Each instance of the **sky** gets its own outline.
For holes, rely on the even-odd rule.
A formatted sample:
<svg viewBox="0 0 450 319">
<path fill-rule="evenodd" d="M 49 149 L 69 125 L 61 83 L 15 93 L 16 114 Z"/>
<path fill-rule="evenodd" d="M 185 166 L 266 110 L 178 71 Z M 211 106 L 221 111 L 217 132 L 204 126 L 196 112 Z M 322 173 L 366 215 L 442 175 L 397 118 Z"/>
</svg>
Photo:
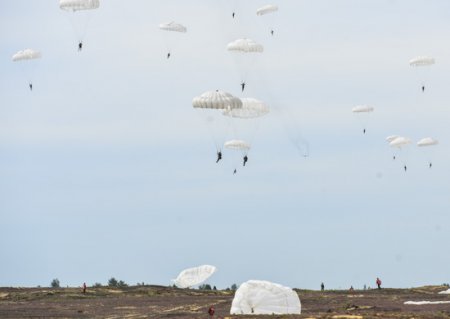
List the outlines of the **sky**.
<svg viewBox="0 0 450 319">
<path fill-rule="evenodd" d="M 47 286 L 57 277 L 62 286 L 103 283 L 112 277 L 126 282 L 169 285 L 181 270 L 203 264 L 215 265 L 219 271 L 207 281 L 221 289 L 253 279 L 266 280 L 297 288 L 319 289 L 322 281 L 328 289 L 373 286 L 378 276 L 387 288 L 449 283 L 450 193 L 449 109 L 450 44 L 448 40 L 450 3 L 445 0 L 276 0 L 279 11 L 266 19 L 255 15 L 257 8 L 268 3 L 257 0 L 236 1 L 212 0 L 101 1 L 100 8 L 85 15 L 70 14 L 59 9 L 58 1 L 0 1 L 0 286 Z M 208 126 L 192 105 L 192 99 L 205 91 L 221 89 L 236 96 L 257 98 L 268 104 L 272 112 L 258 120 L 247 165 L 242 169 L 240 156 L 224 150 L 224 160 L 216 164 L 216 150 Z M 245 63 L 226 49 L 227 43 L 244 36 L 264 45 L 264 52 Z M 41 51 L 42 59 L 31 62 L 12 62 L 11 55 L 27 47 Z M 392 134 L 410 137 L 413 143 L 399 152 L 389 147 L 384 138 Z M 437 63 L 429 68 L 412 69 L 407 61 L 419 55 L 433 56 Z M 168 34 L 157 28 L 160 23 L 176 21 L 187 27 L 187 34 Z M 350 109 L 361 104 L 373 106 L 375 111 L 365 118 L 356 117 Z M 427 135 L 439 139 L 439 145 L 421 150 L 414 144 Z M 245 70 L 246 91 L 241 92 L 240 83 Z M 83 52 L 76 52 L 79 39 L 83 41 Z M 27 87 L 33 81 L 33 92 Z"/>
</svg>

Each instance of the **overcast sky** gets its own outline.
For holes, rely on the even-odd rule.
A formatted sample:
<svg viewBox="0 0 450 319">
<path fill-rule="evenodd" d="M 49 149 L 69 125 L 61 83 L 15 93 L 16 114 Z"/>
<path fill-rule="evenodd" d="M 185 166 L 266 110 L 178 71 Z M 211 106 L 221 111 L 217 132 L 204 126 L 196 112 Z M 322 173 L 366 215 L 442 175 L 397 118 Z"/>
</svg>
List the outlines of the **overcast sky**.
<svg viewBox="0 0 450 319">
<path fill-rule="evenodd" d="M 16 0 L 0 2 L 0 282 L 0 286 L 46 286 L 56 277 L 64 285 L 104 283 L 113 276 L 130 284 L 140 282 L 169 285 L 182 269 L 202 264 L 214 264 L 219 270 L 208 282 L 222 288 L 251 279 L 269 280 L 293 287 L 318 289 L 322 280 L 328 288 L 373 286 L 377 276 L 389 287 L 406 287 L 449 282 L 450 204 L 449 100 L 450 62 L 450 2 L 446 0 L 278 0 L 279 11 L 265 20 L 254 13 L 266 1 L 182 0 L 105 0 L 88 16 L 87 25 L 79 35 L 75 26 L 84 24 L 84 18 L 61 11 L 56 0 Z M 221 163 L 215 164 L 215 148 L 208 128 L 192 107 L 192 99 L 207 90 L 223 89 L 239 97 L 253 97 L 265 101 L 273 111 L 260 120 L 245 169 L 240 168 L 240 160 L 227 151 Z M 264 45 L 265 51 L 250 64 L 244 94 L 240 93 L 241 65 L 226 48 L 227 43 L 246 36 Z M 27 47 L 42 51 L 42 58 L 36 63 L 11 62 L 12 54 Z M 393 134 L 411 137 L 413 144 L 395 155 L 384 139 Z M 184 24 L 189 32 L 170 39 L 157 25 L 172 21 Z M 435 57 L 437 65 L 424 69 L 411 69 L 408 60 L 421 54 Z M 375 107 L 375 112 L 361 121 L 350 109 L 362 103 Z M 414 143 L 430 135 L 441 142 L 434 148 L 418 149 Z M 83 52 L 76 52 L 79 36 L 84 42 Z M 29 79 L 33 81 L 33 92 L 28 91 Z M 170 42 L 171 59 L 165 59 Z M 309 157 L 301 156 L 309 148 Z M 237 164 L 238 174 L 231 174 Z"/>
</svg>

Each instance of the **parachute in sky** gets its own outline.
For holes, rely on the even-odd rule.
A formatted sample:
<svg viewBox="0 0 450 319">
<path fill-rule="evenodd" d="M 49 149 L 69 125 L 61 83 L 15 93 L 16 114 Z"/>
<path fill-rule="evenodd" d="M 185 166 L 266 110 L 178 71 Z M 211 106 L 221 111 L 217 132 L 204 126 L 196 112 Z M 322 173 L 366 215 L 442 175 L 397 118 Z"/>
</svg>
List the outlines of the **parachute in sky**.
<svg viewBox="0 0 450 319">
<path fill-rule="evenodd" d="M 251 148 L 250 144 L 242 140 L 231 140 L 224 143 L 224 147 L 231 150 L 240 151 L 244 153 L 247 153 L 250 149 Z"/>
<path fill-rule="evenodd" d="M 394 139 L 390 142 L 389 141 L 389 146 L 390 146 L 398 151 L 402 151 L 402 155 L 405 173 L 407 171 L 407 167 L 406 160 L 407 155 L 406 151 L 409 144 L 411 144 L 411 139 L 410 139 L 406 137 L 399 136 Z M 396 157 L 396 155 L 394 155 L 394 160 Z"/>
<path fill-rule="evenodd" d="M 214 274 L 218 269 L 214 266 L 208 265 L 202 265 L 200 266 L 186 269 L 180 272 L 180 274 L 173 281 L 176 286 L 180 288 L 186 288 L 195 286 L 200 284 L 207 280 L 210 276 Z"/>
<path fill-rule="evenodd" d="M 277 11 L 278 11 L 278 6 L 268 4 L 270 5 L 266 5 L 257 9 L 256 13 L 258 16 L 262 16 L 268 14 L 273 13 Z"/>
<path fill-rule="evenodd" d="M 249 73 L 253 70 L 254 64 L 256 60 L 256 56 L 264 51 L 264 46 L 250 39 L 246 38 L 242 38 L 231 42 L 227 46 L 227 50 L 233 53 L 237 67 L 240 73 L 241 87 L 242 92 L 244 91 L 246 83 Z"/>
<path fill-rule="evenodd" d="M 364 134 L 366 133 L 368 118 L 369 114 L 373 112 L 374 110 L 374 108 L 370 106 L 364 105 L 357 105 L 359 106 L 355 106 L 352 110 L 353 113 L 357 115 L 359 119 L 362 124 L 363 128 L 363 132 Z"/>
<path fill-rule="evenodd" d="M 12 61 L 15 62 L 19 62 L 23 67 L 22 69 L 24 74 L 26 74 L 28 78 L 28 81 L 30 90 L 34 89 L 33 88 L 33 76 L 34 70 L 36 67 L 37 62 L 42 56 L 41 52 L 31 49 L 26 49 L 19 51 L 12 56 Z"/>
<path fill-rule="evenodd" d="M 274 30 L 274 22 L 275 14 L 278 10 L 278 6 L 269 4 L 257 9 L 256 14 L 262 18 L 268 25 L 270 29 L 270 33 L 273 37 L 275 31 Z"/>
<path fill-rule="evenodd" d="M 167 59 L 170 58 L 171 54 L 172 51 L 178 42 L 179 38 L 179 34 L 185 33 L 187 32 L 187 28 L 183 25 L 172 21 L 172 22 L 167 23 L 163 23 L 159 25 L 159 29 L 163 31 L 164 31 L 164 37 L 166 44 L 168 53 L 167 54 Z"/>
<path fill-rule="evenodd" d="M 91 12 L 99 8 L 100 6 L 100 0 L 59 0 L 59 5 L 60 9 L 66 12 L 76 35 L 78 42 L 78 51 L 81 51 L 83 47 L 83 41 L 86 35 L 89 22 L 91 18 Z"/>
<path fill-rule="evenodd" d="M 426 69 L 431 66 L 435 64 L 435 59 L 431 57 L 425 56 L 418 56 L 414 58 L 412 58 L 409 62 L 410 66 L 416 68 L 421 68 L 421 70 L 424 66 Z M 421 88 L 423 93 L 425 90 L 425 81 L 426 83 L 425 76 L 425 71 L 427 70 L 423 70 L 420 74 L 420 80 L 422 84 Z"/>
<path fill-rule="evenodd" d="M 243 119 L 252 119 L 260 117 L 265 115 L 269 113 L 269 107 L 263 102 L 254 98 L 241 98 L 242 106 L 241 108 L 228 109 L 223 111 L 223 115 Z"/>
<path fill-rule="evenodd" d="M 238 98 L 227 92 L 219 90 L 208 91 L 194 98 L 192 102 L 192 105 L 206 125 L 214 143 L 218 153 L 221 150 L 226 137 L 231 127 L 232 121 L 233 119 L 223 116 L 221 112 L 242 108 L 242 101 Z"/>
<path fill-rule="evenodd" d="M 417 142 L 417 146 L 421 148 L 426 148 L 428 149 L 429 147 L 437 145 L 439 143 L 438 140 L 435 139 L 430 137 L 425 137 L 427 138 L 423 138 Z M 429 168 L 432 168 L 432 162 L 430 158 L 428 161 L 428 164 Z M 430 154 L 427 155 L 431 157 Z M 428 153 L 430 152 L 426 152 Z"/>
<path fill-rule="evenodd" d="M 301 314 L 301 304 L 297 293 L 288 287 L 266 281 L 254 280 L 250 280 L 240 285 L 232 302 L 230 313 L 232 315 L 268 315 L 297 314 Z"/>
<path fill-rule="evenodd" d="M 394 140 L 400 136 L 397 135 L 391 135 L 387 137 L 386 136 L 386 141 L 389 143 L 393 141 Z"/>
</svg>

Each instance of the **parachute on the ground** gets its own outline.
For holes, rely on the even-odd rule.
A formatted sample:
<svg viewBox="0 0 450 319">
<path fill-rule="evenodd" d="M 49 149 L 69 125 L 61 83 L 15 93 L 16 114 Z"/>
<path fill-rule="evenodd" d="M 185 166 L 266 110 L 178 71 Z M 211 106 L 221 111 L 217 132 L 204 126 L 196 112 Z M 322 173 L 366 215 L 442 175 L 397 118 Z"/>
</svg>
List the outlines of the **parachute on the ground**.
<svg viewBox="0 0 450 319">
<path fill-rule="evenodd" d="M 271 13 L 278 11 L 278 6 L 269 4 L 257 9 L 256 13 L 259 17 L 260 16 Z"/>
<path fill-rule="evenodd" d="M 230 314 L 235 315 L 243 314 L 254 315 L 288 314 L 301 314 L 301 304 L 297 293 L 288 287 L 266 281 L 254 280 L 250 280 L 241 285 L 236 292 L 231 307 Z"/>
<path fill-rule="evenodd" d="M 41 52 L 31 49 L 27 49 L 19 51 L 12 56 L 12 59 L 14 62 L 21 61 L 31 60 L 41 58 Z"/>
<path fill-rule="evenodd" d="M 434 139 L 430 137 L 426 137 L 418 141 L 417 144 L 419 147 L 423 147 L 436 145 L 438 144 L 438 140 Z"/>
<path fill-rule="evenodd" d="M 215 266 L 207 265 L 202 265 L 200 266 L 186 269 L 180 272 L 180 274 L 173 281 L 176 286 L 180 288 L 186 288 L 198 285 L 205 281 L 213 274 L 218 270 Z"/>
<path fill-rule="evenodd" d="M 171 23 L 163 23 L 159 25 L 159 27 L 161 30 L 168 31 L 185 33 L 187 32 L 187 28 L 181 24 L 173 22 L 169 22 Z"/>
<path fill-rule="evenodd" d="M 242 102 L 239 98 L 235 97 L 231 94 L 224 91 L 218 90 L 213 91 L 208 91 L 197 97 L 193 98 L 192 104 L 194 108 L 213 109 L 230 110 L 235 109 L 242 108 Z"/>
<path fill-rule="evenodd" d="M 77 11 L 86 10 L 90 10 L 99 8 L 100 4 L 99 0 L 60 0 L 59 3 L 61 9 L 67 11 L 73 11 L 73 12 Z"/>
<path fill-rule="evenodd" d="M 264 49 L 263 45 L 259 44 L 252 40 L 247 38 L 242 38 L 229 43 L 226 48 L 230 51 L 233 51 L 243 53 L 261 53 L 265 50 Z"/>
<path fill-rule="evenodd" d="M 223 111 L 223 115 L 243 119 L 251 119 L 261 117 L 269 113 L 270 109 L 265 103 L 257 99 L 253 98 L 241 98 L 242 103 L 242 107 L 240 108 L 228 109 Z"/>
</svg>

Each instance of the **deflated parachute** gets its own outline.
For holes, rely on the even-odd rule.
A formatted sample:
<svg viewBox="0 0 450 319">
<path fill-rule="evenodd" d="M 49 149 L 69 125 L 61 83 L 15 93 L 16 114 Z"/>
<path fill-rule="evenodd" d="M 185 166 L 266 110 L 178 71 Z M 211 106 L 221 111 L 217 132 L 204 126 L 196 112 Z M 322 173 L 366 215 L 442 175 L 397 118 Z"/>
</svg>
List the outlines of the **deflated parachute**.
<svg viewBox="0 0 450 319">
<path fill-rule="evenodd" d="M 236 292 L 231 307 L 230 314 L 253 314 L 257 315 L 272 314 L 301 314 L 301 304 L 297 293 L 290 288 L 277 284 L 266 281 L 251 280 L 242 284 Z"/>
<path fill-rule="evenodd" d="M 213 274 L 218 270 L 215 266 L 207 265 L 202 265 L 200 266 L 186 269 L 181 272 L 180 273 L 177 278 L 173 280 L 175 285 L 180 288 L 186 288 L 198 285 L 205 281 Z"/>
</svg>

